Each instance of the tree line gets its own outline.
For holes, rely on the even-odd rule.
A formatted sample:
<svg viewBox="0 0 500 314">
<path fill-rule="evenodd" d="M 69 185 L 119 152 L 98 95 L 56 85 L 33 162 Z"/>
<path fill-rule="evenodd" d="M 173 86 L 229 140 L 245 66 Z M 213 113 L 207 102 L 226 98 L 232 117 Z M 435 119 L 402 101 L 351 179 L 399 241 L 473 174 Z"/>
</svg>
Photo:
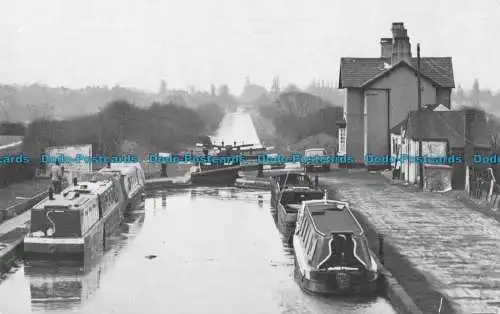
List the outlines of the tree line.
<svg viewBox="0 0 500 314">
<path fill-rule="evenodd" d="M 171 103 L 153 103 L 149 108 L 140 107 L 124 100 L 116 100 L 105 105 L 98 113 L 61 121 L 46 119 L 35 120 L 26 127 L 19 124 L 8 123 L 0 126 L 1 134 L 16 135 L 24 135 L 22 152 L 31 156 L 40 156 L 48 146 L 57 146 L 91 144 L 93 153 L 108 156 L 121 154 L 121 145 L 126 141 L 139 143 L 151 151 L 158 151 L 175 152 L 190 146 L 201 140 L 206 140 L 207 136 L 216 130 L 225 113 L 217 104 L 213 103 L 206 104 L 196 109 L 191 109 Z M 40 165 L 36 163 L 28 165 L 31 177 Z M 4 175 L 10 176 L 8 172 Z"/>
<path fill-rule="evenodd" d="M 297 143 L 304 139 L 317 134 L 323 133 L 335 138 L 337 137 L 337 127 L 336 122 L 343 118 L 343 108 L 308 93 L 294 91 L 283 94 L 276 100 L 268 104 L 260 104 L 259 109 L 260 115 L 272 121 L 276 132 L 276 136 L 290 143 Z"/>
</svg>

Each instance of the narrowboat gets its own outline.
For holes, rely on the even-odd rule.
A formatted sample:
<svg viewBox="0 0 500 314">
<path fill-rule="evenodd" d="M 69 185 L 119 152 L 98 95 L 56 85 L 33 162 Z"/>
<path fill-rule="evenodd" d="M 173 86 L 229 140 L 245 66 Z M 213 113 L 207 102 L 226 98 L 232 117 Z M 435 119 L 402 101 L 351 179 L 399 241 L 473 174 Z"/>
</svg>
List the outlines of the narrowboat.
<svg viewBox="0 0 500 314">
<path fill-rule="evenodd" d="M 54 195 L 50 189 L 48 197 L 33 207 L 31 211 L 31 222 L 30 231 L 24 239 L 24 253 L 29 257 L 43 256 L 84 259 L 91 258 L 94 254 L 104 249 L 106 237 L 117 230 L 124 218 L 125 199 L 123 195 L 121 185 L 117 178 L 106 174 L 95 173 L 89 181 L 79 182 L 76 177 L 73 181 L 73 185 L 63 190 L 60 194 Z"/>
<path fill-rule="evenodd" d="M 99 173 L 115 175 L 120 181 L 122 187 L 122 191 L 125 196 L 126 203 L 125 208 L 126 211 L 145 208 L 144 207 L 145 192 L 144 194 L 146 180 L 144 171 L 140 163 L 116 163 L 112 164 L 108 164 L 107 167 L 100 169 Z"/>
<path fill-rule="evenodd" d="M 112 267 L 116 261 L 121 246 L 117 245 L 110 249 L 116 254 L 110 254 L 102 255 L 92 261 L 72 260 L 55 261 L 39 259 L 29 260 L 24 263 L 24 275 L 29 281 L 32 307 L 44 311 L 51 310 L 56 306 L 61 310 L 71 311 L 96 293 L 95 292 L 99 285 L 101 274 Z M 144 222 L 144 212 L 135 212 L 123 226 L 123 234 L 127 236 L 128 242 L 137 235 Z"/>
<path fill-rule="evenodd" d="M 309 176 L 303 173 L 285 176 L 282 186 L 278 193 L 276 209 L 276 220 L 278 228 L 284 239 L 286 244 L 293 245 L 293 237 L 297 220 L 297 214 L 301 204 L 304 201 L 322 199 L 326 197 L 326 192 L 317 187 L 313 186 Z"/>
<path fill-rule="evenodd" d="M 313 200 L 303 202 L 298 214 L 298 223 L 293 240 L 295 255 L 295 279 L 302 289 L 310 292 L 324 294 L 349 294 L 370 295 L 376 291 L 378 275 L 378 270 L 376 262 L 370 253 L 364 231 L 349 208 L 348 203 L 332 200 Z"/>
<path fill-rule="evenodd" d="M 282 189 L 286 187 L 295 186 L 306 187 L 311 188 L 315 188 L 315 186 L 307 174 L 301 170 L 295 170 L 283 169 L 273 171 L 270 177 L 271 195 L 271 207 L 277 208 L 279 201 L 279 195 Z"/>
</svg>

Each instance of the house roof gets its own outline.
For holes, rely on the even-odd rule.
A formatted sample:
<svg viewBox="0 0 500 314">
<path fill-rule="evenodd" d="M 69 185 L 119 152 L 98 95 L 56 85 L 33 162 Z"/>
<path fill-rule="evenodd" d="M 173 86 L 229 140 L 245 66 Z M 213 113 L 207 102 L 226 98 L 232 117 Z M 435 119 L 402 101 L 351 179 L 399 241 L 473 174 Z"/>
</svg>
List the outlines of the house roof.
<svg viewBox="0 0 500 314">
<path fill-rule="evenodd" d="M 405 65 L 416 72 L 417 66 L 417 58 L 411 58 L 409 62 L 401 61 L 394 65 L 390 66 L 391 58 L 341 58 L 340 69 L 339 88 L 347 88 L 351 87 L 358 88 L 364 87 L 389 74 L 395 69 Z M 421 76 L 429 80 L 436 86 L 447 88 L 455 88 L 452 60 L 452 57 L 432 57 L 430 58 L 421 58 Z"/>
<path fill-rule="evenodd" d="M 473 143 L 475 147 L 489 147 L 490 145 L 488 132 L 484 113 L 477 113 L 471 123 L 470 138 L 466 140 L 465 127 L 465 110 L 458 111 L 422 111 L 422 138 L 429 140 L 448 140 L 450 148 L 463 148 L 468 140 Z M 419 139 L 418 122 L 418 111 L 411 111 L 408 118 L 408 123 L 406 126 L 406 120 L 400 124 L 407 130 L 407 136 L 415 139 Z"/>
</svg>

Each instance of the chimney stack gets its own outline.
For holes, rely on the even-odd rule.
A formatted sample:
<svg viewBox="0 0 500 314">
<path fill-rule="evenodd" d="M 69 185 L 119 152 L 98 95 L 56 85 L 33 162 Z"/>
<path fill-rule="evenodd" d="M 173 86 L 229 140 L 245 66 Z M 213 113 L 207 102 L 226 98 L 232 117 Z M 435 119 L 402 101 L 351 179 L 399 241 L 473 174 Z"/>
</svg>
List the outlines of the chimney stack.
<svg viewBox="0 0 500 314">
<path fill-rule="evenodd" d="M 395 64 L 403 60 L 409 62 L 412 56 L 411 53 L 411 46 L 410 41 L 403 23 L 401 22 L 396 22 L 392 24 L 393 43 L 392 52 L 392 59 L 391 64 Z"/>
<path fill-rule="evenodd" d="M 381 57 L 384 58 L 392 58 L 393 40 L 392 38 L 381 38 L 380 42 L 381 46 Z"/>
</svg>

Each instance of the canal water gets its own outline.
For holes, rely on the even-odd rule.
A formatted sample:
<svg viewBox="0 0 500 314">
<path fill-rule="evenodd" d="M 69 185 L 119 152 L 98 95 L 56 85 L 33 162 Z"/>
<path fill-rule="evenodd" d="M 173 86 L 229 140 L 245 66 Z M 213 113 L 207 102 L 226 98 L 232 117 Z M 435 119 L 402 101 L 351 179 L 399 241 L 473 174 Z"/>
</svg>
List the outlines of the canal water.
<svg viewBox="0 0 500 314">
<path fill-rule="evenodd" d="M 180 190 L 155 191 L 146 200 L 145 210 L 134 214 L 119 234 L 107 240 L 108 251 L 97 260 L 86 265 L 47 262 L 30 265 L 21 261 L 0 279 L 0 314 L 62 313 L 171 314 L 287 314 L 296 313 L 315 314 L 328 313 L 351 314 L 389 314 L 396 313 L 385 299 L 379 298 L 374 300 L 326 298 L 306 294 L 298 287 L 293 278 L 294 265 L 293 251 L 283 245 L 270 211 L 270 192 L 243 190 L 232 188 L 199 188 Z M 250 116 L 241 112 L 227 114 L 215 137 L 228 143 L 237 142 L 260 144 Z"/>
<path fill-rule="evenodd" d="M 212 141 L 217 144 L 220 144 L 222 140 L 226 145 L 232 145 L 235 141 L 238 144 L 253 144 L 259 146 L 261 145 L 258 135 L 253 124 L 251 116 L 240 109 L 237 112 L 229 113 L 224 117 L 216 134 L 212 137 Z"/>
<path fill-rule="evenodd" d="M 188 314 L 205 313 L 210 314 L 259 313 L 264 314 L 291 313 L 388 314 L 395 313 L 387 302 L 381 298 L 375 300 L 327 298 L 306 294 L 298 287 L 293 279 L 293 251 L 283 245 L 270 211 L 270 196 L 268 191 L 252 191 L 233 188 L 199 188 L 182 190 L 160 191 L 147 198 L 145 211 L 136 215 L 121 233 L 109 240 L 110 249 L 97 263 L 84 273 L 78 266 L 58 265 L 25 265 L 21 260 L 0 283 L 0 314 L 48 313 L 84 313 L 88 314 L 105 313 L 129 314 L 155 313 Z"/>
</svg>

